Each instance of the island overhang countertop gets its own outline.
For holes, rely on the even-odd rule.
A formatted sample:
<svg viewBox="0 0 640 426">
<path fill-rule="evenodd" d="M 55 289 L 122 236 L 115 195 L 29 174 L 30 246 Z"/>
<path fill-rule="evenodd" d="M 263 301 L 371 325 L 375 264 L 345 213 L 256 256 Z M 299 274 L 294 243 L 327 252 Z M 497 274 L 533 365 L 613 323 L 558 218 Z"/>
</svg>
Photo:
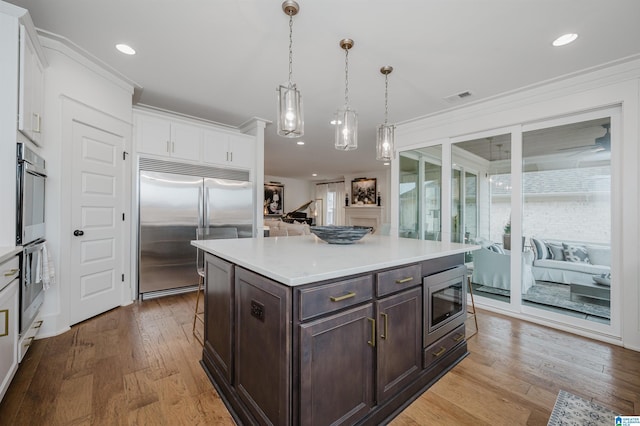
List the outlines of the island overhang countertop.
<svg viewBox="0 0 640 426">
<path fill-rule="evenodd" d="M 216 256 L 279 282 L 288 286 L 295 286 L 383 269 L 475 250 L 480 246 L 447 242 L 417 240 L 390 236 L 368 235 L 356 243 L 345 245 L 329 244 L 312 235 L 305 236 L 258 238 L 201 240 L 191 241 L 192 245 Z"/>
</svg>

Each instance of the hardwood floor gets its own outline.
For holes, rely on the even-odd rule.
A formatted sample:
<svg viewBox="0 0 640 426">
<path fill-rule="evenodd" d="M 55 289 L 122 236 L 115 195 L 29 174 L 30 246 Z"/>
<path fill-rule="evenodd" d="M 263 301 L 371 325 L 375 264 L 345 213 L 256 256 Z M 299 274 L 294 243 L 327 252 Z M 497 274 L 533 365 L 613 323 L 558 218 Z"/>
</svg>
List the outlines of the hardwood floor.
<svg viewBox="0 0 640 426">
<path fill-rule="evenodd" d="M 0 425 L 232 425 L 233 421 L 200 365 L 201 348 L 191 333 L 195 293 L 145 301 L 113 310 L 75 326 L 63 335 L 36 341 L 25 358 L 0 406 Z M 470 355 L 393 420 L 392 425 L 546 425 L 559 390 L 564 389 L 605 406 L 622 414 L 640 414 L 640 353 L 487 312 L 478 311 L 479 333 L 469 339 Z M 471 319 L 467 324 L 470 329 L 475 328 Z"/>
</svg>

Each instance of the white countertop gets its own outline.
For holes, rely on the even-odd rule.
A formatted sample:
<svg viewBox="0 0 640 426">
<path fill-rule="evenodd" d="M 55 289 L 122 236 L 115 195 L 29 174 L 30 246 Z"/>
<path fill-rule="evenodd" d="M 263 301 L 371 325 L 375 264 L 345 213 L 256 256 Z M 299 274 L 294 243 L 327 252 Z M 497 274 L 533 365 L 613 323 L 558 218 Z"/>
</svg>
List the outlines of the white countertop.
<svg viewBox="0 0 640 426">
<path fill-rule="evenodd" d="M 0 263 L 4 262 L 8 260 L 12 257 L 22 252 L 22 248 L 21 246 L 17 246 L 15 247 L 0 247 Z"/>
<path fill-rule="evenodd" d="M 192 241 L 191 244 L 216 256 L 289 286 L 294 286 L 397 266 L 474 250 L 480 246 L 445 242 L 427 241 L 376 235 L 367 235 L 361 240 L 351 245 L 340 245 L 328 244 L 313 235 L 303 236 L 206 240 Z"/>
</svg>

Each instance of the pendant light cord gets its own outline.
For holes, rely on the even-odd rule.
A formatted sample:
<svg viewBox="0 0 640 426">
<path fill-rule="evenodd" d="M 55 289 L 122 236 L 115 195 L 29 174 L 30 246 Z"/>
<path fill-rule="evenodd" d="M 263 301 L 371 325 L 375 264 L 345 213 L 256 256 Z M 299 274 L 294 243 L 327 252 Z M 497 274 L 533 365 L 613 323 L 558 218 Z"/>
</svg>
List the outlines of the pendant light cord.
<svg viewBox="0 0 640 426">
<path fill-rule="evenodd" d="M 348 56 L 349 48 L 345 49 L 345 106 L 348 106 L 349 102 L 348 101 Z"/>
<path fill-rule="evenodd" d="M 289 78 L 288 85 L 290 89 L 292 86 L 292 58 L 293 54 L 292 50 L 292 46 L 293 40 L 292 42 L 293 20 L 293 14 L 290 13 L 289 16 L 289 49 Z"/>
<path fill-rule="evenodd" d="M 388 73 L 386 73 L 385 76 L 385 120 L 384 122 L 385 126 L 387 125 L 388 121 Z"/>
</svg>

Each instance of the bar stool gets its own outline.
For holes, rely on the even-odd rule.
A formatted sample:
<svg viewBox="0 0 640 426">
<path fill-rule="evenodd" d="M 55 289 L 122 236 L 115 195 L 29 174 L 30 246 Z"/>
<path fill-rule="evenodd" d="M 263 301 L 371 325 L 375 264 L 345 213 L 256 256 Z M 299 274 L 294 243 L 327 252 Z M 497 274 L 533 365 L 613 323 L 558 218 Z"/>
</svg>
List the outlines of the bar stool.
<svg viewBox="0 0 640 426">
<path fill-rule="evenodd" d="M 203 346 L 204 342 L 203 333 L 199 333 L 196 329 L 197 322 L 199 321 L 203 327 L 205 322 L 204 317 L 204 306 L 200 308 L 200 299 L 203 294 L 204 290 L 205 267 L 204 262 L 204 254 L 201 249 L 197 249 L 196 261 L 197 271 L 199 276 L 194 313 L 192 332 L 197 341 Z M 196 228 L 196 240 L 219 239 L 238 238 L 237 228 L 233 227 L 226 227 L 214 228 L 209 227 L 205 228 Z"/>
</svg>

